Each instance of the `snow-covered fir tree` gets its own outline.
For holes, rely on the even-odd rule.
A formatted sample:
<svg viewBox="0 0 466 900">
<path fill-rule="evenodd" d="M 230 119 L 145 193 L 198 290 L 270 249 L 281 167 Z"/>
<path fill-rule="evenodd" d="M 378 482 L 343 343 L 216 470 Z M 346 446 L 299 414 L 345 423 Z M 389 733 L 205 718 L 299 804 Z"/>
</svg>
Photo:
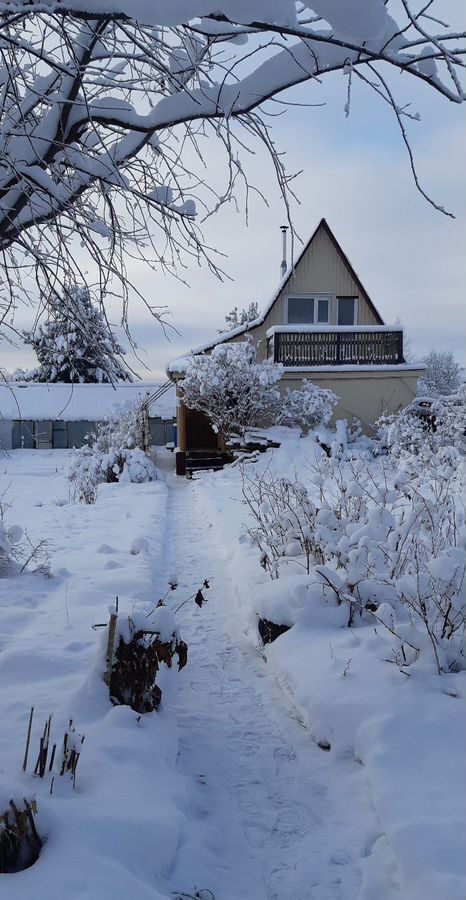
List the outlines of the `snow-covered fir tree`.
<svg viewBox="0 0 466 900">
<path fill-rule="evenodd" d="M 431 350 L 422 361 L 427 367 L 425 374 L 419 381 L 419 392 L 421 396 L 437 397 L 449 395 L 457 393 L 461 384 L 461 368 L 451 351 L 439 351 Z"/>
<path fill-rule="evenodd" d="M 34 370 L 23 375 L 24 379 L 44 382 L 79 383 L 111 383 L 121 381 L 132 381 L 132 375 L 119 360 L 126 352 L 118 343 L 111 332 L 101 309 L 93 305 L 89 290 L 86 286 L 71 285 L 65 289 L 63 298 L 50 304 L 51 314 L 48 320 L 32 332 L 24 332 L 25 341 L 32 346 L 38 358 L 39 366 Z"/>
<path fill-rule="evenodd" d="M 248 324 L 258 318 L 259 314 L 258 306 L 257 302 L 252 301 L 247 309 L 243 308 L 240 312 L 237 306 L 229 313 L 225 316 L 225 327 L 219 332 L 229 331 L 241 326 Z"/>
</svg>

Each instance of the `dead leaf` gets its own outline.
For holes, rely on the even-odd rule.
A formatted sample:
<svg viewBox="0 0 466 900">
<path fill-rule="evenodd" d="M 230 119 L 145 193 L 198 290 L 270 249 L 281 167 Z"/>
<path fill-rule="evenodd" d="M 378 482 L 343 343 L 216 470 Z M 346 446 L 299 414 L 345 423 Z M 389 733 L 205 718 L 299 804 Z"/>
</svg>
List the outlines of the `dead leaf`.
<svg viewBox="0 0 466 900">
<path fill-rule="evenodd" d="M 195 602 L 198 606 L 200 608 L 202 607 L 203 603 L 207 602 L 204 597 L 201 590 L 198 590 L 196 595 L 195 598 Z"/>
</svg>

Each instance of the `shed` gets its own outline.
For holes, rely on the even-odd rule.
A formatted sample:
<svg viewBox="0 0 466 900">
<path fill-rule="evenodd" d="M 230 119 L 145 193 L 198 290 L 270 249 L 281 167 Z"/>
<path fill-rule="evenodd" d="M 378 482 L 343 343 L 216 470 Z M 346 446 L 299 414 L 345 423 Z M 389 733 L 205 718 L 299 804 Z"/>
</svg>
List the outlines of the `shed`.
<svg viewBox="0 0 466 900">
<path fill-rule="evenodd" d="M 104 420 L 119 408 L 133 402 L 149 401 L 149 420 L 154 445 L 163 445 L 173 440 L 173 425 L 176 420 L 176 406 L 175 387 L 169 382 L 164 384 L 139 382 L 134 384 L 76 384 L 72 385 L 30 382 L 2 382 L 0 386 L 0 449 L 65 449 L 83 446 L 86 436 L 97 422 Z"/>
</svg>

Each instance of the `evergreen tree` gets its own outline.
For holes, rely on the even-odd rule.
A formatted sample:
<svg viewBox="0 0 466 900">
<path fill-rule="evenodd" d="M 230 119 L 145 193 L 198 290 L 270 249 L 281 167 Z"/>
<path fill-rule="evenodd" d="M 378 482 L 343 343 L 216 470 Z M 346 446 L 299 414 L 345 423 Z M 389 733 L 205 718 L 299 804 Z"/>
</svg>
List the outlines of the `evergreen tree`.
<svg viewBox="0 0 466 900">
<path fill-rule="evenodd" d="M 119 381 L 132 381 L 132 375 L 118 359 L 126 353 L 112 335 L 106 322 L 102 311 L 92 304 L 89 289 L 85 286 L 72 285 L 65 289 L 63 298 L 50 305 L 51 314 L 49 319 L 32 332 L 23 332 L 26 342 L 33 347 L 39 362 L 38 368 L 25 375 L 26 380 L 45 382 L 76 383 L 111 383 Z"/>
<path fill-rule="evenodd" d="M 220 330 L 220 334 L 226 331 L 229 331 L 241 326 L 246 325 L 258 318 L 259 315 L 259 311 L 257 302 L 252 301 L 247 309 L 243 308 L 240 312 L 236 306 L 230 313 L 226 315 L 225 320 L 226 326 Z"/>
</svg>

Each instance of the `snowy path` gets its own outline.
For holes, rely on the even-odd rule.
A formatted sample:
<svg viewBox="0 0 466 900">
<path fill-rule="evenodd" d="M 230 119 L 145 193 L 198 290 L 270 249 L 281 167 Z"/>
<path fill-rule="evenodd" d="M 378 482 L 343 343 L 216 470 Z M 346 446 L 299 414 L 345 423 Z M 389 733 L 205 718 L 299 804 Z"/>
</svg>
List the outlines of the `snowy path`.
<svg viewBox="0 0 466 900">
<path fill-rule="evenodd" d="M 335 759 L 315 745 L 265 663 L 245 635 L 228 568 L 215 543 L 214 528 L 196 508 L 194 486 L 183 479 L 168 478 L 169 491 L 165 570 L 155 584 L 162 590 L 168 573 L 175 571 L 180 579 L 180 601 L 207 576 L 212 579 L 208 605 L 200 610 L 190 603 L 179 614 L 181 630 L 189 645 L 189 666 L 165 688 L 166 703 L 177 719 L 180 737 L 179 768 L 191 786 L 186 831 L 169 884 L 175 890 L 211 889 L 217 900 L 344 900 L 400 897 L 391 879 L 395 873 L 391 853 L 378 826 L 361 768 L 351 759 Z"/>
</svg>

